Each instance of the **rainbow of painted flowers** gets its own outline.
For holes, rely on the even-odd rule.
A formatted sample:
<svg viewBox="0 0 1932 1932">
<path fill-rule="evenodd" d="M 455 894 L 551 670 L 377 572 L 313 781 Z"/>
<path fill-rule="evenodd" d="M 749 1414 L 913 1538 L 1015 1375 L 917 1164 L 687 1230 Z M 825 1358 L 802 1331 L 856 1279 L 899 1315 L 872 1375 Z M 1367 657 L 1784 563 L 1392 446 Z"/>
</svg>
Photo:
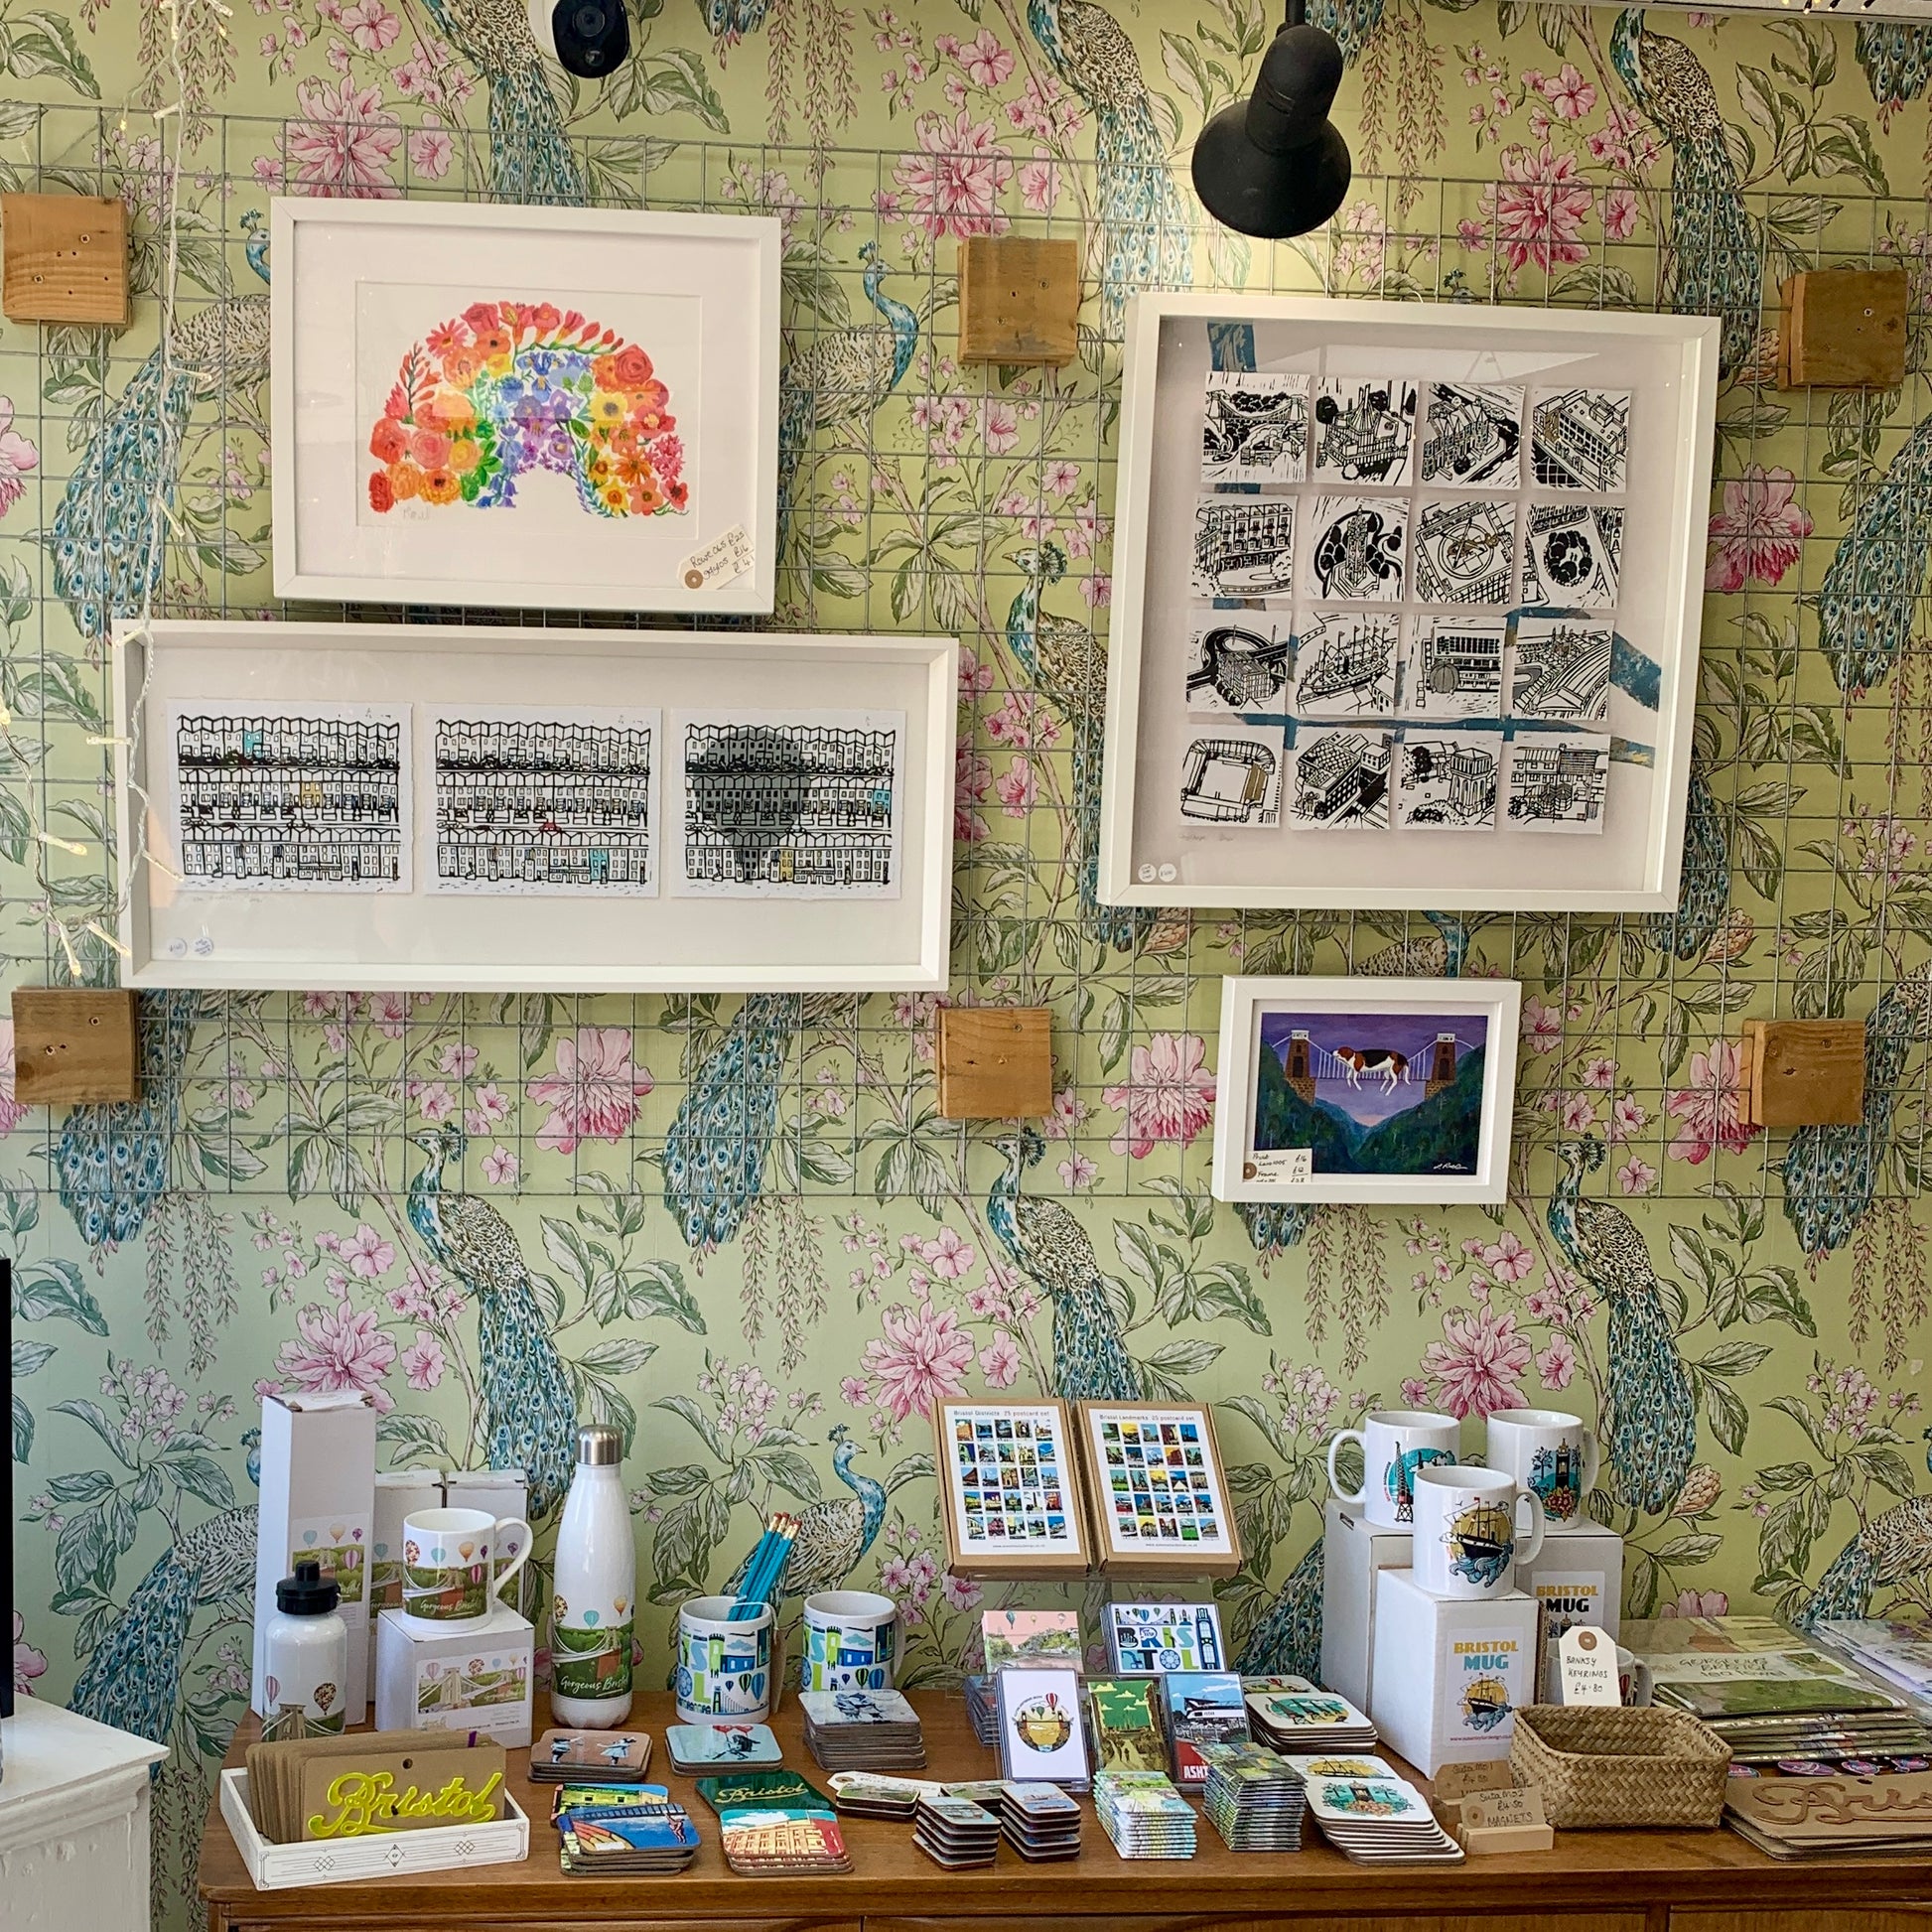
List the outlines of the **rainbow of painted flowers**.
<svg viewBox="0 0 1932 1932">
<path fill-rule="evenodd" d="M 369 503 L 380 514 L 407 500 L 508 507 L 516 501 L 516 479 L 531 471 L 550 471 L 572 478 L 583 508 L 609 518 L 684 511 L 689 487 L 681 479 L 684 452 L 666 390 L 646 352 L 575 311 L 505 301 L 474 304 L 410 348 L 368 442 L 379 466 L 368 478 Z"/>
</svg>

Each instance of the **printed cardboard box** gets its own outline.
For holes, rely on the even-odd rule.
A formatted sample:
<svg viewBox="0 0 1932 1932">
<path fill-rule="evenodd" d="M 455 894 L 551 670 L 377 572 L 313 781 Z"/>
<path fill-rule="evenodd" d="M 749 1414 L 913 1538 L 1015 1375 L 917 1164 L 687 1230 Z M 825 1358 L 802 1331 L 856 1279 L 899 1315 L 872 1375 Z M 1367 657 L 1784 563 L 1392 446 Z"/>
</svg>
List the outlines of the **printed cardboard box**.
<svg viewBox="0 0 1932 1932">
<path fill-rule="evenodd" d="M 385 1610 L 378 1620 L 375 1719 L 379 1729 L 430 1726 L 476 1730 L 507 1746 L 529 1746 L 533 1732 L 534 1634 L 530 1621 L 501 1602 L 494 1602 L 486 1622 L 434 1635 L 422 1635 L 404 1623 L 401 1611 Z"/>
<path fill-rule="evenodd" d="M 1320 1675 L 1322 1684 L 1366 1712 L 1371 1706 L 1375 1605 L 1374 1581 L 1378 1571 L 1394 1568 L 1408 1570 L 1412 1561 L 1412 1533 L 1369 1523 L 1361 1512 L 1331 1498 L 1325 1505 Z"/>
<path fill-rule="evenodd" d="M 1515 1587 L 1537 1601 L 1540 1617 L 1539 1660 L 1547 1665 L 1556 1641 L 1569 1627 L 1592 1623 L 1613 1638 L 1618 1635 L 1623 1564 L 1623 1541 L 1618 1534 L 1593 1523 L 1581 1523 L 1547 1535 L 1535 1561 L 1516 1566 Z M 1545 1675 L 1538 1673 L 1539 1696 L 1543 1696 Z"/>
</svg>

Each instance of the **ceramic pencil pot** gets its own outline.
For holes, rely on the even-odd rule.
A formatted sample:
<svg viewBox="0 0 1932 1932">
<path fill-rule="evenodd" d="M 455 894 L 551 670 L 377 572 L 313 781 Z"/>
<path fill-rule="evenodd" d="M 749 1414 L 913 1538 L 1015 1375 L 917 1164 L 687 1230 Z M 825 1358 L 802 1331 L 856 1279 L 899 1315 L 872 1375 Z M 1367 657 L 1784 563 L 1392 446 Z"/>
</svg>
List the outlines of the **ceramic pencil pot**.
<svg viewBox="0 0 1932 1932">
<path fill-rule="evenodd" d="M 1439 1464 L 1419 1470 L 1414 1491 L 1413 1558 L 1415 1583 L 1423 1589 L 1439 1597 L 1477 1599 L 1505 1594 L 1512 1587 L 1515 1564 L 1533 1561 L 1542 1546 L 1546 1526 L 1537 1494 L 1503 1471 Z"/>
<path fill-rule="evenodd" d="M 1440 1463 L 1454 1465 L 1459 1457 L 1460 1426 L 1455 1418 L 1440 1413 L 1391 1409 L 1369 1411 L 1360 1430 L 1341 1430 L 1329 1441 L 1326 1464 L 1332 1491 L 1341 1502 L 1360 1508 L 1367 1522 L 1383 1527 L 1410 1528 L 1416 1476 L 1424 1468 Z M 1337 1451 L 1350 1441 L 1360 1446 L 1364 1459 L 1364 1484 L 1353 1492 L 1343 1489 L 1336 1468 Z"/>
<path fill-rule="evenodd" d="M 679 1612 L 676 1708 L 681 1723 L 762 1721 L 770 1715 L 773 1697 L 773 1613 L 769 1604 L 760 1604 L 755 1614 L 742 1621 L 731 1621 L 730 1613 L 738 1599 L 723 1594 L 689 1599 Z"/>
<path fill-rule="evenodd" d="M 459 1508 L 413 1510 L 404 1517 L 402 1532 L 402 1615 L 407 1625 L 430 1634 L 483 1624 L 495 1594 L 527 1562 L 532 1540 L 529 1524 L 521 1519 L 497 1519 L 486 1511 Z"/>
<path fill-rule="evenodd" d="M 897 1645 L 897 1606 L 891 1598 L 874 1592 L 836 1590 L 813 1593 L 804 1602 L 804 1652 L 801 1664 L 803 1689 L 818 1691 L 889 1688 L 893 1685 Z"/>
</svg>

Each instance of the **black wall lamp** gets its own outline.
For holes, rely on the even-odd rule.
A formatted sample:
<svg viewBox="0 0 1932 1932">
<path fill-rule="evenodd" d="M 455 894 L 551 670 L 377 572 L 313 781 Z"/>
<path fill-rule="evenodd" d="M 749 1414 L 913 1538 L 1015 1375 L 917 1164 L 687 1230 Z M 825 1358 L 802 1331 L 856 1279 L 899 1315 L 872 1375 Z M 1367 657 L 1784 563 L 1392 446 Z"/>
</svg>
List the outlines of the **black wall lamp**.
<svg viewBox="0 0 1932 1932">
<path fill-rule="evenodd" d="M 1286 22 L 1264 54 L 1253 95 L 1222 110 L 1204 126 L 1193 148 L 1191 173 L 1195 191 L 1209 214 L 1227 227 L 1267 240 L 1294 237 L 1323 225 L 1341 207 L 1353 172 L 1347 143 L 1327 117 L 1343 72 L 1343 58 L 1333 35 L 1306 22 L 1306 0 L 1289 0 Z"/>
</svg>

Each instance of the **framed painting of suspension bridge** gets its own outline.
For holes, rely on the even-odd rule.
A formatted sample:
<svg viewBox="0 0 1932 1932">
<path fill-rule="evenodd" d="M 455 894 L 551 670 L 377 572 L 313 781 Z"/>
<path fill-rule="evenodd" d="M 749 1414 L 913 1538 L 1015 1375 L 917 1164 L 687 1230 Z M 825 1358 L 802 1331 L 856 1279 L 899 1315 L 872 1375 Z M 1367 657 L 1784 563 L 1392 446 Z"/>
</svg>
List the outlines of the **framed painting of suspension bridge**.
<svg viewBox="0 0 1932 1932">
<path fill-rule="evenodd" d="M 1212 1192 L 1218 1199 L 1249 1202 L 1401 1203 L 1502 1202 L 1506 1197 L 1521 989 L 1513 980 L 1271 977 L 1223 980 Z"/>
<path fill-rule="evenodd" d="M 118 627 L 113 661 L 118 845 L 130 865 L 120 921 L 125 983 L 137 987 L 556 991 L 932 991 L 946 986 L 958 645 L 942 638 L 157 621 Z"/>
<path fill-rule="evenodd" d="M 775 218 L 432 203 L 278 199 L 272 204 L 271 365 L 274 589 L 282 598 L 572 610 L 759 615 L 772 611 L 777 524 L 779 225 Z"/>
<path fill-rule="evenodd" d="M 1686 817 L 1720 323 L 1702 318 L 1293 297 L 1142 295 L 1128 317 L 1098 888 L 1104 901 L 1139 906 L 1666 911 L 1677 905 Z"/>
</svg>

